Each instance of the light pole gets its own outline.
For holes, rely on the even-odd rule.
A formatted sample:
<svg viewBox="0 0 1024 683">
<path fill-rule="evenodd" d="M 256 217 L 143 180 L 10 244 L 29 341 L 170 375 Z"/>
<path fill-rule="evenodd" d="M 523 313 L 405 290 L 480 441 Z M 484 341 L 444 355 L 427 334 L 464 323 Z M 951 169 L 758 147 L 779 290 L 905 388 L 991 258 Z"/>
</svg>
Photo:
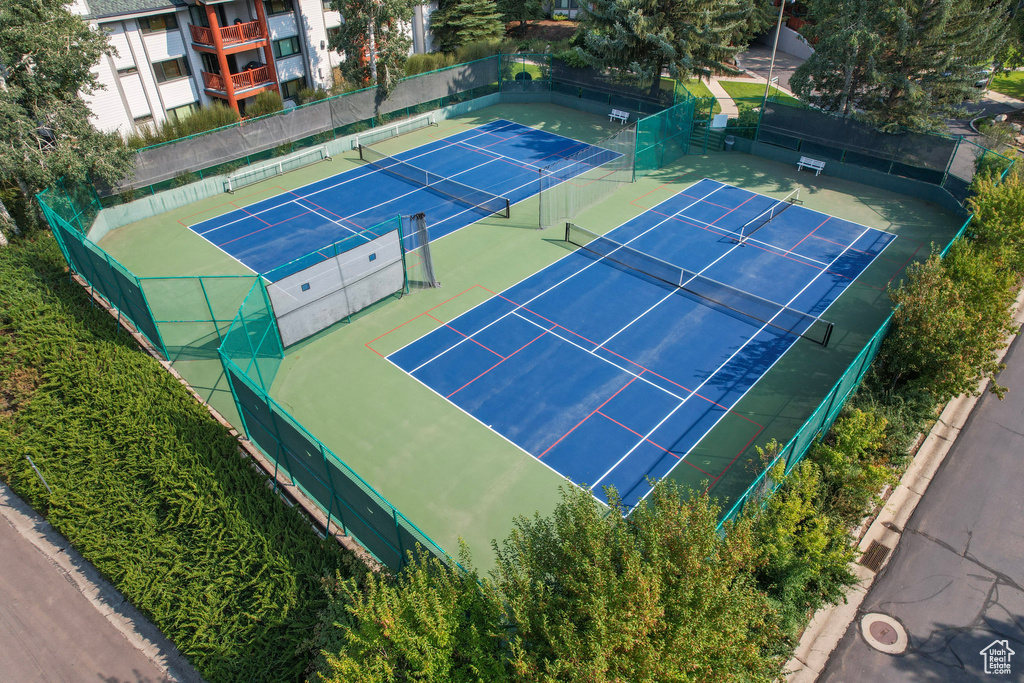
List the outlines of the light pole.
<svg viewBox="0 0 1024 683">
<path fill-rule="evenodd" d="M 784 7 L 787 0 L 780 0 L 780 8 L 770 64 L 768 79 L 762 104 L 761 113 L 763 115 L 769 93 L 773 79 L 772 77 L 778 44 L 780 37 Z M 791 2 L 795 2 L 795 0 L 788 0 Z"/>
</svg>

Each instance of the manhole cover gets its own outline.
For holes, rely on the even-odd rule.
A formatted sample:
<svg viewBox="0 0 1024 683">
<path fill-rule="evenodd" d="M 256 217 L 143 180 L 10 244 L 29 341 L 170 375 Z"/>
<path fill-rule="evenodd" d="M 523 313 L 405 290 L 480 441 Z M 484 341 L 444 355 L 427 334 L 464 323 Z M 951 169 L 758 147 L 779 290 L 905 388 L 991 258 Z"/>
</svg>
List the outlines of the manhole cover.
<svg viewBox="0 0 1024 683">
<path fill-rule="evenodd" d="M 869 631 L 873 638 L 878 641 L 887 645 L 892 645 L 896 643 L 898 639 L 898 635 L 895 629 L 887 623 L 883 621 L 872 621 L 869 626 Z"/>
<path fill-rule="evenodd" d="M 876 613 L 869 613 L 862 618 L 861 625 L 861 632 L 868 644 L 880 651 L 890 654 L 899 654 L 906 649 L 908 642 L 906 631 L 898 621 L 887 615 Z"/>
</svg>

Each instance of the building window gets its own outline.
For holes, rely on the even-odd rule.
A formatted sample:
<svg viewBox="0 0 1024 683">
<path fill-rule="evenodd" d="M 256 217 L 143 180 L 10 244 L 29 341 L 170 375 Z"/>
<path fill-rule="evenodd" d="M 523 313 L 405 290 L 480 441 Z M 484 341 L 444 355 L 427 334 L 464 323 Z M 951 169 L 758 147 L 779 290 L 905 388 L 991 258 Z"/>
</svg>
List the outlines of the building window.
<svg viewBox="0 0 1024 683">
<path fill-rule="evenodd" d="M 278 59 L 300 53 L 300 43 L 297 35 L 292 37 L 279 40 L 273 42 L 273 55 Z"/>
<path fill-rule="evenodd" d="M 274 15 L 288 13 L 292 12 L 292 4 L 291 0 L 265 0 L 265 7 L 268 15 Z"/>
<path fill-rule="evenodd" d="M 149 17 L 143 17 L 138 20 L 141 32 L 146 33 L 161 32 L 179 28 L 175 14 L 165 14 Z"/>
<path fill-rule="evenodd" d="M 323 10 L 328 11 L 336 11 L 333 7 L 333 0 L 322 0 L 322 6 Z"/>
<path fill-rule="evenodd" d="M 167 110 L 167 118 L 173 122 L 178 122 L 182 121 L 199 109 L 199 102 L 194 102 L 189 104 L 173 108 Z"/>
<path fill-rule="evenodd" d="M 296 99 L 299 91 L 301 89 L 305 86 L 303 77 L 291 80 L 280 83 L 281 95 L 283 99 Z"/>
<path fill-rule="evenodd" d="M 329 48 L 332 40 L 339 34 L 340 30 L 340 26 L 326 28 L 327 44 Z"/>
<path fill-rule="evenodd" d="M 152 64 L 157 83 L 162 83 L 189 77 L 190 73 L 188 65 L 186 61 L 183 57 L 173 59 Z"/>
<path fill-rule="evenodd" d="M 132 66 L 124 67 L 117 70 L 118 77 L 122 77 L 136 74 L 138 73 L 137 69 L 134 65 Z"/>
<path fill-rule="evenodd" d="M 203 71 L 219 74 L 220 70 L 219 62 L 217 56 L 209 53 L 200 53 Z"/>
<path fill-rule="evenodd" d="M 149 124 L 153 122 L 153 118 L 151 114 L 141 116 L 133 118 L 134 126 L 141 126 Z"/>
</svg>

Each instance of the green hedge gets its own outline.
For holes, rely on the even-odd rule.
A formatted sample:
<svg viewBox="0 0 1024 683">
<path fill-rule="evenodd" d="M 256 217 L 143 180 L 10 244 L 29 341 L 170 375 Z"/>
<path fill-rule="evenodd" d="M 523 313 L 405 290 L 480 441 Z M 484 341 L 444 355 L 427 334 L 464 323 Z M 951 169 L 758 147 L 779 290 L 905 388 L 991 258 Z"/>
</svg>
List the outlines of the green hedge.
<svg viewBox="0 0 1024 683">
<path fill-rule="evenodd" d="M 308 665 L 309 653 L 301 649 L 326 602 L 320 582 L 324 575 L 363 576 L 359 561 L 332 541 L 321 541 L 297 510 L 286 506 L 267 486 L 267 477 L 238 452 L 236 442 L 178 382 L 138 348 L 105 311 L 93 305 L 82 288 L 70 281 L 54 239 L 47 234 L 0 249 L 0 477 L 42 514 L 137 607 L 176 644 L 208 681 L 299 681 Z M 52 491 L 51 496 L 24 456 L 31 456 Z"/>
</svg>

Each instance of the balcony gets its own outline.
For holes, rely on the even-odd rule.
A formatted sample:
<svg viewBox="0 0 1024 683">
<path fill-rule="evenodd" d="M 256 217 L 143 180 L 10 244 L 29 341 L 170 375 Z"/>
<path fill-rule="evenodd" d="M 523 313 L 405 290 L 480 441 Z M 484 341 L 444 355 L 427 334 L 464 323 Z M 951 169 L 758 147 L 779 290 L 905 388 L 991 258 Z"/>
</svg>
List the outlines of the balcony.
<svg viewBox="0 0 1024 683">
<path fill-rule="evenodd" d="M 237 93 L 274 84 L 268 67 L 264 66 L 230 75 L 233 92 Z M 227 93 L 225 78 L 219 74 L 210 73 L 202 71 L 204 89 L 220 93 Z"/>
<path fill-rule="evenodd" d="M 226 48 L 266 39 L 268 34 L 260 21 L 245 22 L 219 28 L 222 45 Z M 213 28 L 189 24 L 190 31 L 193 43 L 204 46 L 215 47 L 215 37 Z"/>
</svg>

